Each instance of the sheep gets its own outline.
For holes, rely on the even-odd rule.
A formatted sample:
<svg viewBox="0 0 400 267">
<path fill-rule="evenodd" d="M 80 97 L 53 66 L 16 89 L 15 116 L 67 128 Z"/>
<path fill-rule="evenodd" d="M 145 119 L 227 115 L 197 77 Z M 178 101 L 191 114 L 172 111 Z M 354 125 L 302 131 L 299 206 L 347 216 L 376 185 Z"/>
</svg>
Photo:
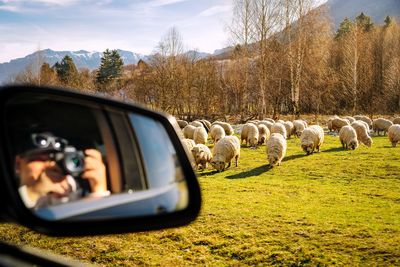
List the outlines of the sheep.
<svg viewBox="0 0 400 267">
<path fill-rule="evenodd" d="M 262 120 L 264 121 L 260 121 L 258 124 L 258 125 L 262 125 L 261 124 L 266 126 L 270 132 L 271 130 L 271 128 L 274 123 L 271 122 L 266 120 Z"/>
<path fill-rule="evenodd" d="M 369 132 L 370 126 L 365 121 L 359 120 L 354 121 L 360 123 L 364 125 L 367 131 L 368 135 L 369 135 L 370 130 Z"/>
<path fill-rule="evenodd" d="M 206 129 L 211 130 L 211 122 L 207 121 L 209 120 L 207 120 L 203 119 L 199 121 L 202 122 Z"/>
<path fill-rule="evenodd" d="M 272 123 L 272 124 L 275 123 L 275 120 L 274 120 L 270 118 L 266 118 L 262 120 L 264 121 L 268 121 Z"/>
<path fill-rule="evenodd" d="M 287 138 L 290 138 L 292 134 L 293 136 L 294 132 L 294 128 L 295 130 L 293 123 L 291 121 L 287 121 L 283 123 L 283 124 L 286 129 L 287 134 Z"/>
<path fill-rule="evenodd" d="M 356 122 L 356 119 L 350 116 L 346 116 L 342 118 L 348 120 L 350 124 L 354 122 L 355 120 Z"/>
<path fill-rule="evenodd" d="M 193 121 L 189 123 L 191 125 L 197 127 L 204 127 L 202 123 L 201 122 L 196 120 L 197 121 Z"/>
<path fill-rule="evenodd" d="M 392 122 L 394 123 L 392 124 L 400 124 L 400 117 L 395 117 L 397 118 L 394 118 Z"/>
<path fill-rule="evenodd" d="M 339 118 L 335 118 L 330 122 L 332 123 L 331 126 L 331 130 L 333 131 L 337 131 L 339 132 L 342 127 L 348 125 L 350 125 L 349 121 L 346 119 Z"/>
<path fill-rule="evenodd" d="M 196 128 L 198 128 L 194 126 L 189 124 L 190 125 L 185 126 L 183 129 L 183 134 L 185 138 L 193 139 L 193 135 Z"/>
<path fill-rule="evenodd" d="M 355 150 L 358 146 L 358 142 L 356 130 L 351 126 L 349 125 L 347 125 L 342 127 L 339 133 L 339 138 L 343 148 Z"/>
<path fill-rule="evenodd" d="M 305 128 L 307 128 L 307 123 L 306 125 L 305 121 L 301 120 L 294 120 L 293 123 L 294 126 L 294 130 L 297 136 L 300 137 Z"/>
<path fill-rule="evenodd" d="M 384 131 L 383 132 L 385 136 L 387 131 L 388 131 L 389 127 L 393 125 L 393 123 L 389 120 L 383 118 L 380 118 L 373 120 L 372 125 L 373 131 L 379 136 L 380 131 Z"/>
<path fill-rule="evenodd" d="M 212 139 L 214 143 L 217 143 L 221 138 L 225 137 L 225 132 L 223 128 L 219 125 L 216 124 L 211 126 L 210 134 Z"/>
<path fill-rule="evenodd" d="M 301 144 L 302 149 L 307 153 L 307 155 L 311 154 L 316 150 L 319 152 L 320 147 L 322 144 L 324 140 L 324 133 L 323 128 L 317 125 L 312 125 L 304 130 L 300 136 Z"/>
<path fill-rule="evenodd" d="M 283 124 L 285 122 L 282 120 L 278 120 L 276 121 L 275 122 L 275 123 L 279 123 Z"/>
<path fill-rule="evenodd" d="M 191 150 L 193 157 L 195 161 L 196 167 L 199 170 L 205 170 L 207 167 L 207 163 L 209 163 L 210 162 L 212 158 L 212 154 L 210 150 L 206 145 L 202 144 L 196 144 Z"/>
<path fill-rule="evenodd" d="M 193 140 L 194 140 L 196 144 L 206 144 L 207 142 L 208 135 L 207 132 L 203 126 L 199 127 L 196 127 L 193 134 Z"/>
<path fill-rule="evenodd" d="M 196 123 L 197 124 L 193 126 L 200 125 L 197 123 L 197 122 L 201 123 L 202 127 L 204 127 L 204 128 L 208 134 L 210 130 L 210 128 L 205 121 L 206 120 L 197 120 L 195 121 Z M 201 126 L 197 126 L 199 127 Z"/>
<path fill-rule="evenodd" d="M 357 138 L 358 142 L 363 144 L 367 146 L 367 147 L 371 147 L 373 142 L 371 137 L 369 136 L 368 131 L 369 126 L 363 121 L 356 121 L 351 124 L 351 126 L 355 129 L 357 136 Z"/>
<path fill-rule="evenodd" d="M 231 160 L 235 158 L 235 166 L 238 167 L 238 160 L 240 156 L 240 143 L 239 139 L 235 136 L 226 136 L 219 140 L 215 145 L 212 152 L 213 156 L 211 162 L 211 166 L 218 171 L 222 171 L 226 169 L 225 168 L 226 163 L 228 163 L 227 169 L 231 166 Z"/>
<path fill-rule="evenodd" d="M 399 124 L 395 124 L 391 126 L 390 126 L 388 130 L 388 137 L 390 141 L 391 142 L 393 147 L 396 147 L 397 144 L 400 140 L 400 126 Z"/>
<path fill-rule="evenodd" d="M 353 117 L 356 120 L 358 120 L 366 122 L 368 125 L 370 130 L 372 127 L 372 120 L 366 116 L 362 115 L 357 115 Z"/>
<path fill-rule="evenodd" d="M 229 123 L 217 121 L 215 121 L 212 125 L 218 124 L 219 125 L 224 129 L 226 135 L 233 135 L 234 131 L 232 127 Z"/>
<path fill-rule="evenodd" d="M 196 145 L 194 141 L 194 140 L 186 138 L 185 139 L 181 139 L 182 143 L 184 146 L 185 147 L 187 148 L 187 151 L 191 151 L 194 146 Z"/>
<path fill-rule="evenodd" d="M 259 139 L 258 144 L 260 145 L 264 144 L 268 140 L 270 136 L 270 132 L 266 125 L 262 125 L 264 124 L 260 124 L 256 127 L 258 127 L 259 135 Z"/>
<path fill-rule="evenodd" d="M 277 133 L 272 133 L 266 145 L 267 149 L 267 153 L 269 164 L 271 168 L 276 165 L 280 166 L 283 158 L 285 157 L 287 146 L 286 140 L 281 134 Z"/>
<path fill-rule="evenodd" d="M 188 123 L 188 122 L 184 120 L 177 120 L 177 122 L 180 128 L 182 129 L 189 124 Z"/>
<path fill-rule="evenodd" d="M 246 146 L 250 145 L 252 147 L 256 147 L 258 143 L 259 134 L 258 129 L 256 125 L 252 123 L 246 123 L 243 127 L 241 133 L 241 143 L 242 143 L 244 139 L 246 142 Z"/>
<path fill-rule="evenodd" d="M 280 133 L 285 139 L 287 138 L 287 134 L 286 129 L 284 125 L 280 123 L 274 123 L 271 128 L 271 134 L 274 133 Z"/>
</svg>

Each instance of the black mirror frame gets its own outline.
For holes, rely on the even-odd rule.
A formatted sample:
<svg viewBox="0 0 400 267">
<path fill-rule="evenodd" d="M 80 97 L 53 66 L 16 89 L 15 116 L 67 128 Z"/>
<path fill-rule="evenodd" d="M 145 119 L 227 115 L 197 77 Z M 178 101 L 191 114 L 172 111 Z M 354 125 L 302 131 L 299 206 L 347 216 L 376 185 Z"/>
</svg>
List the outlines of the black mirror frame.
<svg viewBox="0 0 400 267">
<path fill-rule="evenodd" d="M 104 97 L 96 96 L 67 89 L 23 85 L 19 86 L 10 86 L 0 87 L 0 114 L 1 118 L 0 131 L 0 199 L 2 204 L 0 208 L 0 218 L 4 221 L 16 222 L 39 232 L 54 236 L 77 236 L 111 234 L 155 230 L 186 225 L 196 219 L 200 211 L 201 205 L 201 196 L 200 187 L 190 162 L 179 138 L 177 132 L 179 128 L 174 118 L 164 113 L 150 110 L 142 105 L 135 103 L 130 104 L 123 102 L 108 99 Z M 115 219 L 103 221 L 87 222 L 70 222 L 56 221 L 52 222 L 35 217 L 30 210 L 26 208 L 18 194 L 18 186 L 14 178 L 14 171 L 12 167 L 9 163 L 13 160 L 9 158 L 11 154 L 8 150 L 7 141 L 5 133 L 5 105 L 8 99 L 22 93 L 34 93 L 45 94 L 57 97 L 64 97 L 121 109 L 127 111 L 131 111 L 152 118 L 161 123 L 165 128 L 175 148 L 187 181 L 189 196 L 189 203 L 186 209 L 169 214 L 131 218 Z"/>
</svg>

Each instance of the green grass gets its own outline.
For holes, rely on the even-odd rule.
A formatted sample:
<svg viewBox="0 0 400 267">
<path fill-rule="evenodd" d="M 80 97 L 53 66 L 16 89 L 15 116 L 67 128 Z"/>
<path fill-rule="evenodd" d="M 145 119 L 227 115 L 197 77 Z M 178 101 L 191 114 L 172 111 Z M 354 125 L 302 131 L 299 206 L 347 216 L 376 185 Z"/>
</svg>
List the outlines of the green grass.
<svg viewBox="0 0 400 267">
<path fill-rule="evenodd" d="M 277 265 L 282 266 L 323 266 L 328 265 L 351 266 L 400 266 L 400 147 L 392 148 L 387 137 L 374 137 L 373 148 L 360 147 L 354 151 L 343 151 L 337 137 L 327 136 L 320 153 L 307 156 L 301 151 L 298 139 L 289 139 L 287 154 L 281 166 L 270 169 L 266 160 L 265 145 L 256 149 L 242 148 L 238 167 L 233 166 L 225 172 L 217 173 L 209 169 L 199 174 L 203 197 L 202 213 L 195 222 L 185 227 L 154 232 L 83 238 L 53 238 L 38 234 L 19 226 L 8 224 L 0 225 L 1 239 L 17 243 L 41 248 L 87 262 L 93 262 L 108 266 L 124 265 L 129 266 L 155 265 L 168 266 L 202 265 L 215 266 Z"/>
</svg>

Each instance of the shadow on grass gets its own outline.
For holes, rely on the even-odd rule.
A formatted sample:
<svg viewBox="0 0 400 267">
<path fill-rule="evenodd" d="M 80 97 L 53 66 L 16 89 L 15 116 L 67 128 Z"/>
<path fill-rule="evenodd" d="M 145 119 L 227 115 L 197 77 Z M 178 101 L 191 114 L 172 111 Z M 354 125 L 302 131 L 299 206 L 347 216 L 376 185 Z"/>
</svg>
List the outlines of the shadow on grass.
<svg viewBox="0 0 400 267">
<path fill-rule="evenodd" d="M 211 170 L 213 171 L 206 171 L 196 172 L 197 176 L 199 177 L 213 175 L 219 172 L 215 170 Z"/>
<path fill-rule="evenodd" d="M 331 148 L 326 150 L 320 151 L 325 153 L 326 152 L 338 152 L 343 151 L 345 150 L 341 147 L 333 147 L 335 148 Z"/>
<path fill-rule="evenodd" d="M 246 178 L 252 176 L 256 176 L 266 172 L 270 170 L 271 169 L 269 164 L 265 164 L 256 168 L 243 172 L 237 174 L 226 176 L 227 179 L 239 179 Z"/>
<path fill-rule="evenodd" d="M 301 153 L 303 154 L 296 154 L 286 157 L 282 160 L 283 162 L 292 160 L 308 156 L 306 153 Z"/>
</svg>

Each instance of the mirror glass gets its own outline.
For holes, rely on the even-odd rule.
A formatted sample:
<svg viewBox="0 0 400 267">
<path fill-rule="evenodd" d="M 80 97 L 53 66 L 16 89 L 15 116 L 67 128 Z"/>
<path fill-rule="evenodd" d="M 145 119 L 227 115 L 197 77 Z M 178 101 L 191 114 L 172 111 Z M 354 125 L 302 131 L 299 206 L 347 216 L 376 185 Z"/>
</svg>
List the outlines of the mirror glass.
<svg viewBox="0 0 400 267">
<path fill-rule="evenodd" d="M 34 214 L 46 220 L 53 221 L 57 220 L 74 221 L 123 218 L 138 216 L 147 216 L 178 211 L 186 208 L 188 204 L 188 190 L 182 168 L 173 145 L 163 125 L 151 117 L 102 105 L 77 101 L 73 99 L 26 93 L 13 98 L 6 105 L 6 128 L 12 167 L 15 172 L 16 186 L 22 201 Z"/>
</svg>

